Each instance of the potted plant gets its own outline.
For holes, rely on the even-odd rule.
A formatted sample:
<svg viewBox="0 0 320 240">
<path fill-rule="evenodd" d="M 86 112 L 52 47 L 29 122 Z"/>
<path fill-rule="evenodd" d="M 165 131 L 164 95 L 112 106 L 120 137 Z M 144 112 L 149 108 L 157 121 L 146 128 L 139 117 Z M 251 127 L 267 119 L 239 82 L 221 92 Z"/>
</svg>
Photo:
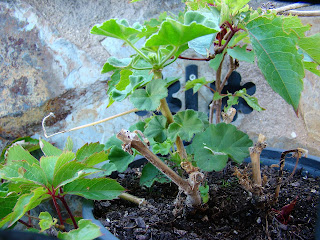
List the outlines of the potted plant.
<svg viewBox="0 0 320 240">
<path fill-rule="evenodd" d="M 176 216 L 186 213 L 199 211 L 209 199 L 209 185 L 207 181 L 207 173 L 218 172 L 225 168 L 229 159 L 239 165 L 250 154 L 249 149 L 253 144 L 248 135 L 231 124 L 235 113 L 234 107 L 241 97 L 254 110 L 263 111 L 256 98 L 248 94 L 245 88 L 232 93 L 223 94 L 222 91 L 232 73 L 239 65 L 241 61 L 253 62 L 257 59 L 258 66 L 272 89 L 297 111 L 302 89 L 305 69 L 319 75 L 316 64 L 320 62 L 319 56 L 313 48 L 319 40 L 319 34 L 306 38 L 305 33 L 310 27 L 302 24 L 298 17 L 277 15 L 274 11 L 253 10 L 246 4 L 250 1 L 186 1 L 186 9 L 177 16 L 162 14 L 156 19 L 131 25 L 126 20 L 111 19 L 92 28 L 91 33 L 119 39 L 135 50 L 136 54 L 120 59 L 115 56 L 108 58 L 101 73 L 113 72 L 108 84 L 109 106 L 128 98 L 136 108 L 113 117 L 89 124 L 85 127 L 141 110 L 155 112 L 152 116 L 134 125 L 128 130 L 123 130 L 110 138 L 99 150 L 87 146 L 79 152 L 87 157 L 89 153 L 96 156 L 92 158 L 78 158 L 70 153 L 69 162 L 83 166 L 82 173 L 74 177 L 76 172 L 72 172 L 72 178 L 64 183 L 66 190 L 59 191 L 60 183 L 55 185 L 51 195 L 53 199 L 62 197 L 68 190 L 81 186 L 81 195 L 91 199 L 99 200 L 93 197 L 91 185 L 85 189 L 78 182 L 89 181 L 81 177 L 98 170 L 91 168 L 96 164 L 107 160 L 106 164 L 100 168 L 105 170 L 104 175 L 113 171 L 124 172 L 137 155 L 143 155 L 149 162 L 141 172 L 142 185 L 150 186 L 155 182 L 172 181 L 178 188 L 174 212 Z M 208 116 L 204 113 L 189 109 L 173 115 L 167 103 L 168 87 L 179 80 L 175 77 L 162 79 L 162 70 L 179 59 L 207 61 L 216 73 L 212 79 L 195 79 L 187 83 L 186 90 L 192 88 L 195 93 L 203 86 L 214 83 L 213 94 Z M 279 175 L 277 179 L 275 191 L 264 191 L 261 178 L 259 156 L 265 145 L 263 136 L 251 151 L 253 177 L 240 171 L 236 173 L 239 180 L 250 180 L 255 188 L 251 193 L 259 197 L 267 196 L 264 206 L 276 203 L 281 185 L 285 157 L 281 158 Z M 25 167 L 17 164 L 15 176 L 8 175 L 11 162 L 7 159 L 0 172 L 2 178 L 15 181 L 23 175 Z M 188 48 L 206 56 L 194 59 L 183 56 Z M 2 220 L 3 224 L 16 221 L 18 217 L 12 218 L 15 211 Z M 222 68 L 226 58 L 229 62 L 229 69 L 226 75 L 222 77 Z M 28 204 L 19 213 L 19 218 L 34 205 Z M 26 165 L 24 157 L 20 155 L 12 158 L 13 162 L 17 160 Z M 306 151 L 299 149 L 294 151 L 297 158 L 301 158 Z M 118 190 L 112 198 L 119 196 L 123 190 L 117 184 Z M 222 109 L 222 99 L 227 99 L 227 105 Z M 282 217 L 291 213 L 282 211 L 278 214 Z M 138 41 L 143 42 L 141 49 L 135 45 Z M 46 174 L 51 174 L 55 167 L 51 167 Z M 48 142 L 42 141 L 43 146 L 48 146 Z M 55 150 L 46 154 L 54 154 L 59 151 Z M 33 160 L 33 166 L 40 165 Z M 111 180 L 92 180 L 91 181 L 111 181 Z M 293 201 L 290 208 L 294 206 Z"/>
</svg>

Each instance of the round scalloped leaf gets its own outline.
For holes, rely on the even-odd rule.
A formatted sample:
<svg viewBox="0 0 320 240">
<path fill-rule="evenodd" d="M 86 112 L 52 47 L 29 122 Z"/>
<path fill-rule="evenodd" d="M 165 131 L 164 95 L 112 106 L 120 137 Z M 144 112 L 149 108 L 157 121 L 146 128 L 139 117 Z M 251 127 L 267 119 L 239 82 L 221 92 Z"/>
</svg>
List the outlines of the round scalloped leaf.
<svg viewBox="0 0 320 240">
<path fill-rule="evenodd" d="M 220 123 L 216 125 L 212 124 L 203 132 L 195 136 L 191 145 L 194 153 L 194 159 L 196 162 L 198 167 L 205 171 L 218 171 L 222 170 L 225 166 L 227 162 L 228 158 L 230 158 L 237 163 L 241 163 L 249 154 L 249 149 L 252 145 L 252 141 L 249 139 L 248 135 L 239 130 L 234 126 L 230 124 Z"/>
<path fill-rule="evenodd" d="M 103 35 L 104 36 L 111 37 L 119 39 L 126 41 L 130 38 L 134 37 L 142 31 L 137 27 L 133 28 L 129 26 L 128 22 L 125 20 L 111 19 L 109 20 L 108 20 L 102 24 L 96 25 L 91 29 L 91 34 Z"/>
<path fill-rule="evenodd" d="M 155 110 L 159 107 L 161 99 L 167 97 L 168 93 L 168 91 L 166 87 L 166 83 L 164 80 L 160 79 L 155 79 L 146 85 L 146 89 L 139 89 L 135 91 L 134 92 L 131 96 L 130 100 L 133 104 L 134 106 L 140 110 L 154 111 Z"/>
<path fill-rule="evenodd" d="M 188 26 L 172 19 L 168 19 L 162 23 L 159 30 L 156 34 L 151 35 L 149 39 L 146 41 L 145 45 L 146 47 L 150 46 L 171 45 L 177 47 L 181 46 L 196 38 L 206 35 L 218 32 L 216 29 L 207 27 L 194 21 L 188 20 L 191 22 Z"/>
<path fill-rule="evenodd" d="M 147 126 L 145 129 L 144 133 L 147 138 L 152 137 L 153 137 L 155 141 L 161 143 L 165 141 L 167 137 L 167 129 L 166 131 L 167 123 L 167 118 L 162 115 L 157 115 L 159 116 L 154 116 L 147 125 Z"/>
<path fill-rule="evenodd" d="M 193 110 L 189 109 L 188 110 L 179 112 L 175 115 L 174 116 L 174 122 L 169 125 L 168 132 L 169 138 L 174 141 L 178 135 L 183 140 L 190 141 L 195 133 L 197 133 L 203 130 L 204 125 L 202 121 L 198 118 L 198 113 Z"/>
</svg>

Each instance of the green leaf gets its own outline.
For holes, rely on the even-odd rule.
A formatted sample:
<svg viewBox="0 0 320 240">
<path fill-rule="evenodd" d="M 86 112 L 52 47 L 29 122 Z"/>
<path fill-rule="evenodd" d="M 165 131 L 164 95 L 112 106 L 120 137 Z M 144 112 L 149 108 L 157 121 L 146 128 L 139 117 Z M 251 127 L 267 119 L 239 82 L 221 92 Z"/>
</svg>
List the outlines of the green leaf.
<svg viewBox="0 0 320 240">
<path fill-rule="evenodd" d="M 54 174 L 56 174 L 60 169 L 62 167 L 67 163 L 75 159 L 75 154 L 72 152 L 65 152 L 63 153 L 59 156 L 57 161 L 56 162 L 54 166 Z M 50 172 L 51 170 L 51 168 L 47 168 L 49 169 Z M 53 163 L 50 163 L 50 165 L 52 164 L 53 166 Z"/>
<path fill-rule="evenodd" d="M 131 96 L 130 100 L 133 104 L 134 106 L 140 110 L 144 110 L 153 111 L 157 109 L 160 104 L 160 100 L 163 98 L 167 97 L 168 93 L 168 91 L 166 87 L 166 82 L 161 79 L 155 79 L 146 85 L 146 89 L 139 89 L 134 92 Z"/>
<path fill-rule="evenodd" d="M 233 15 L 239 11 L 241 9 L 249 2 L 251 1 L 249 0 L 227 0 L 225 1 L 228 6 L 230 9 L 230 13 Z"/>
<path fill-rule="evenodd" d="M 134 156 L 122 150 L 122 148 L 116 147 L 116 146 L 112 148 L 109 154 L 109 159 L 111 164 L 112 162 L 116 167 L 118 172 L 123 172 L 127 169 L 129 164 L 133 161 L 134 157 Z"/>
<path fill-rule="evenodd" d="M 100 152 L 104 149 L 104 145 L 97 142 L 95 143 L 91 143 L 89 144 L 87 143 L 78 150 L 76 154 L 76 160 L 80 162 L 84 161 L 84 160 L 90 156 L 95 153 Z"/>
<path fill-rule="evenodd" d="M 44 172 L 47 178 L 49 184 L 51 185 L 53 180 L 54 170 L 55 167 L 58 159 L 60 157 L 56 156 L 42 156 L 40 160 L 40 166 Z M 64 152 L 63 154 L 65 154 Z"/>
<path fill-rule="evenodd" d="M 154 138 L 154 140 L 161 143 L 165 141 L 167 137 L 167 130 L 166 132 L 167 124 L 167 118 L 162 115 L 157 115 L 159 116 L 154 116 L 149 123 L 148 123 L 146 128 L 145 129 L 144 133 L 147 138 Z"/>
<path fill-rule="evenodd" d="M 202 199 L 203 203 L 207 203 L 209 199 L 209 185 L 206 184 L 205 186 L 199 186 L 199 189 L 200 195 Z"/>
<path fill-rule="evenodd" d="M 39 225 L 41 229 L 41 231 L 44 231 L 50 228 L 56 224 L 57 223 L 57 219 L 55 219 L 53 220 L 52 216 L 47 212 L 42 212 L 39 214 L 39 218 L 42 220 L 39 221 Z"/>
<path fill-rule="evenodd" d="M 198 114 L 199 119 L 203 122 L 205 130 L 209 125 L 209 123 L 208 114 L 203 112 L 197 112 Z"/>
<path fill-rule="evenodd" d="M 41 138 L 39 142 L 42 152 L 47 156 L 57 156 L 61 155 L 62 151 L 62 150 L 59 149 L 53 146 L 53 145 L 46 141 L 42 139 Z"/>
<path fill-rule="evenodd" d="M 25 160 L 26 161 L 30 164 L 38 164 L 39 166 L 39 161 L 30 154 L 29 151 L 26 150 L 21 146 L 17 144 L 15 144 L 8 149 L 6 154 L 5 157 L 6 164 L 8 164 L 12 162 L 13 161 Z"/>
<path fill-rule="evenodd" d="M 150 46 L 171 45 L 177 47 L 179 47 L 198 37 L 218 32 L 216 29 L 207 27 L 194 21 L 188 20 L 192 23 L 186 25 L 172 19 L 168 19 L 162 23 L 159 30 L 156 34 L 151 35 L 147 40 L 145 44 L 146 47 Z"/>
<path fill-rule="evenodd" d="M 319 65 L 317 63 L 311 62 L 303 62 L 304 66 L 304 68 L 313 73 L 319 76 L 320 76 L 320 70 L 318 69 Z"/>
<path fill-rule="evenodd" d="M 169 125 L 168 131 L 168 135 L 170 139 L 174 141 L 176 138 L 178 134 L 182 140 L 191 141 L 192 138 L 194 134 L 199 132 L 203 130 L 203 123 L 199 118 L 197 113 L 193 110 L 189 109 L 189 110 L 179 112 L 175 115 L 174 116 L 174 122 Z"/>
<path fill-rule="evenodd" d="M 59 170 L 55 171 L 53 178 L 53 182 L 52 185 L 56 188 L 62 186 L 79 178 L 87 175 L 90 174 L 100 171 L 99 169 L 91 168 L 86 167 L 85 165 L 80 163 L 75 160 L 70 162 L 69 162 L 60 167 Z"/>
<path fill-rule="evenodd" d="M 129 66 L 132 60 L 132 58 L 127 58 L 119 59 L 115 57 L 111 56 L 113 57 L 108 58 L 106 63 L 105 63 L 101 72 L 102 74 L 105 73 L 116 70 L 116 69 L 121 68 L 125 68 Z"/>
<path fill-rule="evenodd" d="M 9 214 L 12 213 L 14 207 L 19 197 L 20 196 L 16 193 L 10 193 L 6 196 L 0 197 L 0 202 L 1 208 L 0 215 L 0 219 L 2 219 Z"/>
<path fill-rule="evenodd" d="M 112 172 L 113 172 L 117 171 L 117 167 L 112 163 L 108 162 L 106 163 L 102 166 L 99 168 L 104 171 L 101 172 L 101 176 L 108 176 L 112 174 Z M 100 176 L 100 172 L 98 175 Z"/>
<path fill-rule="evenodd" d="M 73 142 L 71 138 L 69 136 L 67 139 L 66 145 L 65 143 L 64 151 L 72 151 L 73 149 Z"/>
<path fill-rule="evenodd" d="M 116 180 L 107 178 L 96 178 L 92 179 L 78 179 L 72 182 L 71 182 L 64 186 L 64 193 L 66 193 L 81 196 L 87 198 L 85 199 L 98 200 L 111 200 L 116 198 L 125 190 Z"/>
<path fill-rule="evenodd" d="M 303 83 L 304 71 L 302 63 L 302 56 L 298 53 L 296 45 L 297 45 L 297 36 L 294 32 L 287 33 L 283 31 L 283 22 L 281 17 L 271 16 L 261 16 L 263 17 L 258 17 L 249 22 L 246 26 L 258 61 L 258 65 L 265 78 L 273 90 L 279 94 L 280 96 L 297 110 L 299 104 L 301 93 L 303 89 Z"/>
<path fill-rule="evenodd" d="M 115 146 L 119 147 L 119 148 L 123 147 L 121 145 L 124 143 L 115 136 L 117 135 L 114 135 L 110 137 L 105 144 L 104 150 L 108 150 Z"/>
<path fill-rule="evenodd" d="M 91 30 L 91 34 L 103 35 L 104 36 L 120 39 L 126 41 L 130 38 L 137 36 L 141 31 L 135 28 L 130 27 L 127 21 L 125 20 L 111 19 L 99 25 L 95 25 Z"/>
<path fill-rule="evenodd" d="M 246 93 L 246 89 L 245 88 L 241 90 L 240 90 L 235 93 L 235 96 L 242 97 L 247 103 L 250 107 L 257 111 L 261 111 L 265 110 L 265 109 L 261 107 L 258 103 L 258 99 L 254 97 L 249 95 Z M 231 104 L 234 105 L 236 104 Z"/>
<path fill-rule="evenodd" d="M 224 98 L 225 96 L 219 94 L 219 92 L 215 92 L 213 98 L 214 101 Z"/>
<path fill-rule="evenodd" d="M 108 160 L 108 154 L 104 151 L 99 152 L 95 153 L 90 156 L 85 160 L 83 162 L 87 167 L 91 167 L 95 166 L 95 165 Z"/>
<path fill-rule="evenodd" d="M 241 163 L 249 154 L 249 149 L 252 145 L 252 141 L 249 139 L 248 135 L 236 129 L 236 127 L 230 124 L 220 123 L 216 125 L 211 125 L 203 132 L 198 134 L 193 138 L 192 148 L 194 152 L 194 161 L 198 164 L 196 165 L 204 171 L 218 171 L 222 170 L 225 166 L 227 162 L 228 158 L 230 158 L 237 163 Z"/>
<path fill-rule="evenodd" d="M 39 140 L 29 137 L 20 137 L 22 138 L 18 138 L 13 141 L 5 147 L 3 149 L 0 158 L 0 164 L 4 162 L 5 158 L 5 154 L 7 150 L 8 149 L 15 144 L 15 145 L 19 145 L 23 147 L 26 150 L 30 152 L 37 150 L 40 148 L 39 145 Z"/>
<path fill-rule="evenodd" d="M 230 48 L 227 49 L 227 53 L 232 57 L 239 60 L 240 61 L 245 61 L 250 63 L 254 63 L 254 52 L 252 51 L 248 51 L 246 50 L 246 46 L 245 44 L 242 48 L 238 46 L 236 46 L 233 48 L 232 49 Z"/>
<path fill-rule="evenodd" d="M 153 184 L 155 182 L 163 183 L 167 183 L 170 182 L 170 179 L 169 179 L 155 167 L 151 163 L 147 163 L 144 167 L 142 171 L 142 174 L 140 178 L 140 185 L 143 186 L 143 185 L 150 188 Z"/>
<path fill-rule="evenodd" d="M 158 143 L 152 144 L 152 149 L 153 153 L 158 154 L 158 153 L 162 155 L 167 155 L 170 151 L 171 147 L 172 149 L 173 142 L 171 140 L 167 139 L 167 140 L 161 143 Z"/>
<path fill-rule="evenodd" d="M 12 212 L 0 221 L 0 228 L 4 226 L 4 224 L 9 223 L 9 226 L 11 226 L 17 221 L 28 211 L 39 205 L 43 200 L 50 198 L 50 197 L 47 193 L 46 189 L 42 187 L 40 187 L 35 189 L 31 192 L 27 194 L 22 194 L 24 195 L 20 196 L 14 207 Z"/>
<path fill-rule="evenodd" d="M 130 83 L 129 76 L 133 75 L 132 74 L 132 71 L 125 69 L 124 69 L 120 71 L 120 80 L 116 86 L 115 86 L 117 90 L 125 90 L 126 88 Z"/>
<path fill-rule="evenodd" d="M 196 93 L 202 86 L 207 84 L 211 82 L 207 82 L 205 78 L 203 77 L 201 78 L 187 81 L 185 86 L 185 90 L 189 90 L 189 89 L 193 88 L 193 93 Z"/>
<path fill-rule="evenodd" d="M 78 239 L 85 240 L 91 240 L 96 238 L 100 236 L 102 236 L 102 234 L 100 231 L 100 227 L 96 225 L 89 220 L 83 219 L 81 219 L 78 223 L 79 228 L 78 229 L 70 230 L 72 231 L 61 233 L 63 232 L 58 232 L 58 238 L 62 240 L 80 240 Z"/>
<path fill-rule="evenodd" d="M 30 165 L 27 161 L 21 160 L 23 161 L 15 161 L 11 163 L 4 166 L 0 171 L 0 178 L 1 178 L 12 181 L 25 183 L 32 184 L 43 185 L 47 185 L 47 179 L 44 172 L 41 167 L 37 164 L 34 164 Z"/>
<path fill-rule="evenodd" d="M 258 99 L 252 96 L 248 95 L 244 95 L 243 98 L 247 103 L 250 107 L 257 111 L 261 111 L 265 110 L 265 109 L 261 107 L 258 103 Z"/>
<path fill-rule="evenodd" d="M 132 132 L 135 130 L 139 130 L 143 133 L 144 132 L 146 123 L 142 121 L 140 121 L 136 123 L 129 127 L 129 131 Z"/>
<path fill-rule="evenodd" d="M 215 58 L 210 60 L 209 62 L 209 66 L 215 70 L 216 72 L 219 67 L 223 59 L 224 53 L 223 51 L 223 53 L 215 55 Z"/>
<path fill-rule="evenodd" d="M 317 33 L 317 34 L 307 37 L 300 38 L 298 41 L 299 47 L 305 51 L 319 66 L 320 64 L 320 33 Z"/>
</svg>

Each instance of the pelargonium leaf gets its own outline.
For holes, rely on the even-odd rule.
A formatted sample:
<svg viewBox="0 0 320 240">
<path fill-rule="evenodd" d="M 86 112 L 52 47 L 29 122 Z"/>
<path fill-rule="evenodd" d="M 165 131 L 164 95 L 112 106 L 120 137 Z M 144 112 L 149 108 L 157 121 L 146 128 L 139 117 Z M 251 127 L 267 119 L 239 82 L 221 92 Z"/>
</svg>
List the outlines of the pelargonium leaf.
<svg viewBox="0 0 320 240">
<path fill-rule="evenodd" d="M 107 178 L 96 178 L 92 179 L 78 179 L 72 182 L 71 182 L 64 186 L 64 192 L 70 194 L 81 196 L 87 198 L 85 199 L 98 200 L 111 200 L 116 198 L 125 190 L 116 180 Z"/>
<path fill-rule="evenodd" d="M 254 51 L 257 57 L 259 67 L 265 78 L 273 90 L 279 94 L 286 102 L 293 106 L 296 111 L 299 104 L 301 93 L 303 89 L 303 84 L 304 70 L 302 62 L 302 55 L 298 54 L 297 46 L 297 35 L 291 31 L 288 33 L 283 30 L 283 21 L 281 17 L 267 15 L 255 18 L 246 25 Z"/>
<path fill-rule="evenodd" d="M 160 104 L 160 100 L 163 98 L 167 97 L 168 93 L 168 91 L 166 87 L 166 82 L 161 79 L 154 79 L 146 85 L 146 89 L 139 89 L 135 91 L 134 92 L 131 96 L 130 100 L 133 104 L 134 106 L 140 110 L 144 110 L 153 111 L 157 109 Z"/>
<path fill-rule="evenodd" d="M 104 36 L 120 39 L 126 41 L 130 38 L 137 36 L 141 31 L 136 28 L 130 27 L 127 21 L 125 20 L 111 19 L 106 21 L 102 24 L 96 25 L 91 29 L 91 34 L 103 35 Z"/>
<path fill-rule="evenodd" d="M 204 126 L 202 121 L 199 119 L 198 114 L 194 110 L 188 109 L 189 110 L 179 112 L 175 115 L 174 116 L 174 122 L 169 125 L 168 131 L 168 135 L 171 140 L 175 140 L 178 135 L 182 140 L 191 141 L 192 138 L 194 134 L 199 132 L 202 131 Z"/>
<path fill-rule="evenodd" d="M 170 182 L 170 179 L 169 179 L 154 166 L 150 163 L 147 163 L 144 167 L 142 171 L 142 174 L 140 178 L 140 185 L 143 186 L 150 187 L 152 186 L 154 182 L 165 183 Z"/>
<path fill-rule="evenodd" d="M 179 47 L 198 37 L 218 32 L 216 29 L 207 27 L 194 21 L 189 20 L 191 24 L 183 24 L 175 20 L 169 18 L 161 24 L 159 31 L 155 34 L 151 35 L 147 40 L 145 44 L 146 47 L 150 46 L 171 45 L 177 47 Z"/>
<path fill-rule="evenodd" d="M 125 68 L 129 66 L 132 60 L 132 58 L 127 58 L 119 59 L 115 57 L 111 56 L 113 57 L 108 58 L 106 63 L 104 65 L 102 71 L 101 69 L 101 73 L 105 73 L 116 70 L 117 69 L 121 68 Z"/>
<path fill-rule="evenodd" d="M 110 163 L 113 163 L 116 167 L 118 172 L 123 172 L 127 169 L 129 164 L 133 161 L 134 157 L 134 156 L 122 150 L 123 149 L 116 146 L 111 148 L 110 152 L 108 158 L 109 156 Z"/>
<path fill-rule="evenodd" d="M 196 165 L 204 171 L 218 171 L 222 170 L 225 166 L 227 162 L 228 158 L 230 158 L 237 163 L 241 163 L 249 154 L 249 149 L 252 145 L 252 141 L 249 139 L 248 135 L 236 129 L 236 127 L 230 124 L 220 123 L 215 125 L 211 124 L 204 132 L 196 134 L 191 145 L 194 155 L 194 161 L 198 164 Z"/>
<path fill-rule="evenodd" d="M 167 137 L 167 130 L 166 132 L 167 124 L 167 118 L 162 115 L 157 115 L 159 116 L 154 116 L 151 120 L 147 125 L 145 129 L 144 133 L 147 138 L 151 137 L 154 138 L 155 141 L 160 142 L 160 143 L 165 141 Z"/>
</svg>

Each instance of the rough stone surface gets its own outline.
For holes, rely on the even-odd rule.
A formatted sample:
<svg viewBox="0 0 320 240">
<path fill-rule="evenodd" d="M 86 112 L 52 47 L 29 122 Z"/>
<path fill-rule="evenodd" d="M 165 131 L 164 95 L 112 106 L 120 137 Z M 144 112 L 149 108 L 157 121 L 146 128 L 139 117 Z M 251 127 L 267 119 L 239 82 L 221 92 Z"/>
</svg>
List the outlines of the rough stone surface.
<svg viewBox="0 0 320 240">
<path fill-rule="evenodd" d="M 75 1 L 55 0 L 14 0 L 12 1 L 0 1 L 0 90 L 2 98 L 0 100 L 0 149 L 13 139 L 26 135 L 43 136 L 41 129 L 41 120 L 50 112 L 55 112 L 56 118 L 47 119 L 47 130 L 49 134 L 68 129 L 105 118 L 133 108 L 129 101 L 116 104 L 107 109 L 106 82 L 110 74 L 100 75 L 100 69 L 109 56 L 127 57 L 131 54 L 130 50 L 119 41 L 90 34 L 91 27 L 110 18 L 127 18 L 131 24 L 137 21 L 142 22 L 164 11 L 176 12 L 184 8 L 180 0 L 166 1 L 144 1 L 130 4 L 126 1 L 104 0 L 91 1 L 79 0 Z M 305 147 L 314 155 L 320 155 L 318 147 L 320 143 L 319 84 L 319 77 L 307 72 L 298 117 L 290 106 L 268 86 L 259 69 L 253 64 L 242 63 L 237 71 L 241 74 L 243 83 L 252 82 L 256 84 L 257 88 L 255 95 L 266 111 L 252 113 L 245 115 L 240 113 L 234 124 L 247 133 L 255 140 L 260 132 L 267 136 L 269 146 L 280 148 Z M 122 128 L 126 128 L 140 118 L 134 114 L 130 114 L 122 118 L 88 128 L 52 137 L 51 141 L 62 147 L 68 135 L 75 141 L 75 149 L 87 142 L 105 142 L 107 138 Z M 181 76 L 180 81 L 183 87 L 185 80 L 185 67 L 190 64 L 197 64 L 199 68 L 199 77 L 216 78 L 207 63 L 177 60 L 173 65 L 164 70 L 164 76 Z M 206 112 L 213 94 L 207 89 L 203 88 L 199 94 L 199 110 Z M 310 22 L 313 26 L 309 34 L 319 33 L 320 18 L 302 18 L 304 23 Z M 184 93 L 182 88 L 173 96 L 180 98 L 184 110 Z M 256 7 L 261 6 L 261 1 L 253 0 L 252 5 Z M 189 52 L 186 56 L 197 56 Z M 228 70 L 224 68 L 223 75 Z"/>
</svg>

